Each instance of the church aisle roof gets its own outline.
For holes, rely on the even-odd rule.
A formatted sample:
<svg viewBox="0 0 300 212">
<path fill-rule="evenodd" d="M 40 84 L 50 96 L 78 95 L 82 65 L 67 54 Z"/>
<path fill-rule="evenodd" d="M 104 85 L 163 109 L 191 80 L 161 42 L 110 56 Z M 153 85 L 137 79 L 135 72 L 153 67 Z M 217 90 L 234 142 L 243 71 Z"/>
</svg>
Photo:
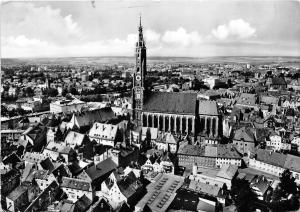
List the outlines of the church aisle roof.
<svg viewBox="0 0 300 212">
<path fill-rule="evenodd" d="M 144 105 L 143 109 L 144 111 L 155 112 L 163 113 L 182 114 L 195 114 L 196 110 L 196 104 L 197 94 L 195 93 L 178 93 L 158 92 L 154 92 L 148 97 Z"/>
<path fill-rule="evenodd" d="M 217 102 L 215 101 L 200 100 L 199 103 L 199 114 L 204 115 L 219 115 L 217 104 Z"/>
</svg>

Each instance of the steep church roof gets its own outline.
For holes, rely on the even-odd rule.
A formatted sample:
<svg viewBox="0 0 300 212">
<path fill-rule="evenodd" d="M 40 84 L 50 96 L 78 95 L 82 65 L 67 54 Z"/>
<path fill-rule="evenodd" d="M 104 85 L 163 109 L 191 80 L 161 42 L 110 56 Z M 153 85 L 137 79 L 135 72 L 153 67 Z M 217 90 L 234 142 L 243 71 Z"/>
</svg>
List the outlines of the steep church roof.
<svg viewBox="0 0 300 212">
<path fill-rule="evenodd" d="M 196 112 L 196 104 L 197 94 L 195 93 L 178 93 L 158 92 L 153 92 L 146 100 L 144 104 L 143 109 L 144 111 L 153 112 L 165 113 L 178 114 L 195 114 Z"/>
<path fill-rule="evenodd" d="M 199 114 L 202 115 L 219 115 L 217 104 L 217 102 L 215 101 L 200 100 L 199 103 Z"/>
</svg>

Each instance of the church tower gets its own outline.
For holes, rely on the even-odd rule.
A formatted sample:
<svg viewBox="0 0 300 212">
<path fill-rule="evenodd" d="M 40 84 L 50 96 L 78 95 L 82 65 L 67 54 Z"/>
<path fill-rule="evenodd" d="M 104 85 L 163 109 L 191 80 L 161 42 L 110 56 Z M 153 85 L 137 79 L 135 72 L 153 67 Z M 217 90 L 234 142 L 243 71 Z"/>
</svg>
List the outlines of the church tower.
<svg viewBox="0 0 300 212">
<path fill-rule="evenodd" d="M 146 49 L 145 42 L 143 36 L 143 29 L 141 23 L 141 16 L 140 18 L 139 31 L 138 42 L 137 40 L 135 52 L 136 62 L 135 71 L 133 75 L 133 95 L 132 93 L 133 102 L 132 100 L 133 106 L 133 119 L 138 127 L 142 125 L 142 121 L 141 119 L 144 100 L 145 94 L 145 90 L 146 64 Z"/>
</svg>

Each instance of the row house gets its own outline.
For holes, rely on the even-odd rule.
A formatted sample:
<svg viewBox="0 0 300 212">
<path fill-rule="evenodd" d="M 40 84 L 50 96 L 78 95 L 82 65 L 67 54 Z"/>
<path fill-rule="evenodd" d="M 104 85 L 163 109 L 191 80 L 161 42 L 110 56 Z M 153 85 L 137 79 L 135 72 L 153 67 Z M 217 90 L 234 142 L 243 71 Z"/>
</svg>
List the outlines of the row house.
<svg viewBox="0 0 300 212">
<path fill-rule="evenodd" d="M 229 144 L 228 145 L 224 145 L 208 146 L 202 147 L 186 144 L 180 146 L 177 155 L 178 153 L 178 158 L 179 166 L 187 166 L 192 167 L 195 162 L 198 166 L 211 167 L 222 167 L 223 165 L 227 165 L 231 164 L 232 165 L 241 166 L 241 156 L 233 146 Z"/>
<path fill-rule="evenodd" d="M 300 106 L 300 102 L 298 101 L 291 101 L 287 100 L 283 102 L 282 105 L 283 108 L 291 108 L 296 109 Z"/>
<path fill-rule="evenodd" d="M 293 174 L 294 179 L 295 177 L 295 181 L 298 185 L 300 182 L 300 157 L 288 154 L 287 155 L 262 149 L 258 149 L 255 155 L 251 156 L 249 160 L 249 167 L 279 177 L 285 169 L 289 169 Z"/>
<path fill-rule="evenodd" d="M 275 134 L 270 136 L 269 137 L 269 141 L 267 138 L 266 142 L 266 146 L 272 147 L 275 151 L 286 150 L 291 150 L 291 143 L 288 141 L 287 141 L 280 136 Z"/>
<path fill-rule="evenodd" d="M 168 151 L 172 153 L 176 153 L 179 141 L 179 140 L 176 136 L 169 132 L 159 132 L 158 137 L 153 145 L 154 146 L 156 146 L 158 150 Z"/>
<path fill-rule="evenodd" d="M 168 173 L 173 173 L 174 175 L 174 171 L 175 167 L 174 164 L 171 160 L 168 153 L 165 154 L 153 161 L 151 158 L 148 158 L 144 165 L 141 166 L 142 171 L 146 173 L 151 172 Z"/>
<path fill-rule="evenodd" d="M 300 153 L 300 136 L 296 136 L 291 140 L 291 144 L 293 144 L 297 146 L 298 153 L 299 151 Z"/>
</svg>

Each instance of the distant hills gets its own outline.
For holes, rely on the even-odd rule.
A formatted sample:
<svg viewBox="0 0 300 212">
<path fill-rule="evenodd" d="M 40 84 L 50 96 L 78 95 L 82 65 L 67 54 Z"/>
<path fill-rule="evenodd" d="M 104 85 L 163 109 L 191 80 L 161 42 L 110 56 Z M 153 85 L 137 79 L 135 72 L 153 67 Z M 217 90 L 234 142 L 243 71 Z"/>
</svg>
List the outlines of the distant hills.
<svg viewBox="0 0 300 212">
<path fill-rule="evenodd" d="M 222 57 L 203 57 L 199 58 L 193 57 L 147 57 L 148 63 L 165 63 L 169 64 L 186 63 L 219 63 L 223 64 L 226 63 L 239 63 L 262 64 L 268 64 L 273 63 L 284 64 L 288 64 L 292 65 L 295 64 L 300 65 L 300 57 L 273 56 L 224 56 Z M 41 58 L 1 58 L 1 65 L 81 65 L 79 64 L 86 65 L 115 64 L 135 63 L 135 57 L 124 57 L 121 56 L 117 57 L 79 57 Z"/>
</svg>

